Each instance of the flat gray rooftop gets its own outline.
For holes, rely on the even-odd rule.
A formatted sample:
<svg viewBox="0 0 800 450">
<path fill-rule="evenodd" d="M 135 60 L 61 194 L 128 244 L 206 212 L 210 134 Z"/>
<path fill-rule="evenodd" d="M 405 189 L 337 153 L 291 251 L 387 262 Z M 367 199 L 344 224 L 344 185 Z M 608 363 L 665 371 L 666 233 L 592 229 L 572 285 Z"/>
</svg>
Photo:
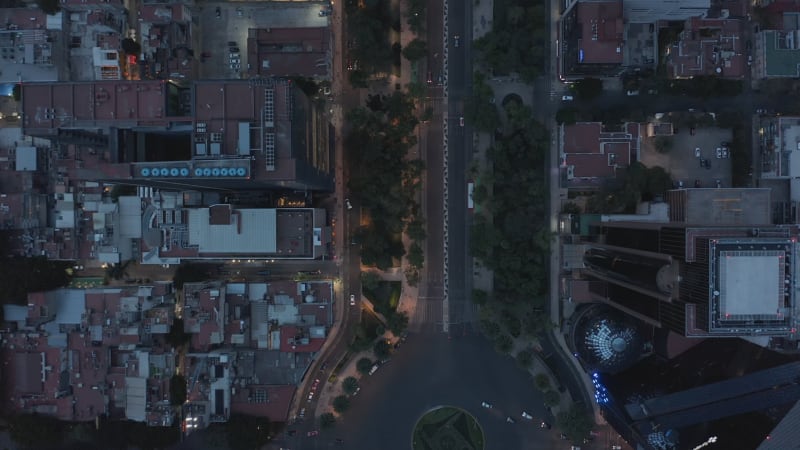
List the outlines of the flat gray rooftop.
<svg viewBox="0 0 800 450">
<path fill-rule="evenodd" d="M 720 252 L 719 266 L 720 306 L 722 317 L 734 316 L 776 316 L 782 302 L 782 289 L 785 269 L 784 262 L 784 252 L 778 250 L 724 251 Z"/>
</svg>

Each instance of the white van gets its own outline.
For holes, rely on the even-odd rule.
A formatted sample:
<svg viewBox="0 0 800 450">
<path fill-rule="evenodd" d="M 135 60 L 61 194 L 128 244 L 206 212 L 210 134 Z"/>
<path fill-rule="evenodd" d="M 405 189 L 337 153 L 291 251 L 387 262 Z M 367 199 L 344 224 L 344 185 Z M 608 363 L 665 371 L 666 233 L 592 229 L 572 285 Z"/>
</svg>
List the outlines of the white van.
<svg viewBox="0 0 800 450">
<path fill-rule="evenodd" d="M 379 366 L 380 365 L 376 364 L 370 369 L 369 374 L 370 375 L 372 375 L 378 370 Z"/>
</svg>

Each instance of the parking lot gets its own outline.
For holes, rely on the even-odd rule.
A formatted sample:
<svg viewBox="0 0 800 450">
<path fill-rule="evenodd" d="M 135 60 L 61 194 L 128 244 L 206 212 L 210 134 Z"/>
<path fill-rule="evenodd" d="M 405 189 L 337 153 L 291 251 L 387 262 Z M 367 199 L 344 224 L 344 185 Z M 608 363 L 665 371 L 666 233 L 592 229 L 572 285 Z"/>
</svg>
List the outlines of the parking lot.
<svg viewBox="0 0 800 450">
<path fill-rule="evenodd" d="M 660 153 L 655 150 L 652 138 L 644 139 L 642 144 L 641 161 L 645 166 L 661 166 L 669 172 L 676 183 L 682 182 L 684 187 L 694 187 L 698 179 L 701 187 L 716 187 L 716 180 L 720 180 L 722 187 L 731 187 L 731 162 L 730 155 L 726 158 L 717 158 L 717 150 L 723 142 L 730 142 L 732 138 L 731 130 L 719 128 L 696 128 L 693 136 L 688 127 L 684 127 L 676 134 L 671 137 L 672 143 L 670 150 L 664 153 Z M 710 168 L 701 167 L 700 159 L 707 160 Z M 695 156 L 695 151 L 700 148 L 700 157 Z"/>
<path fill-rule="evenodd" d="M 201 43 L 202 61 L 200 71 L 200 78 L 222 79 L 241 78 L 247 75 L 247 44 L 248 28 L 302 28 L 325 27 L 329 26 L 328 16 L 320 16 L 320 12 L 327 3 L 319 2 L 278 2 L 262 3 L 237 2 L 233 3 L 205 3 L 200 12 Z M 235 42 L 239 50 L 239 69 L 231 67 L 231 59 L 228 42 Z"/>
</svg>

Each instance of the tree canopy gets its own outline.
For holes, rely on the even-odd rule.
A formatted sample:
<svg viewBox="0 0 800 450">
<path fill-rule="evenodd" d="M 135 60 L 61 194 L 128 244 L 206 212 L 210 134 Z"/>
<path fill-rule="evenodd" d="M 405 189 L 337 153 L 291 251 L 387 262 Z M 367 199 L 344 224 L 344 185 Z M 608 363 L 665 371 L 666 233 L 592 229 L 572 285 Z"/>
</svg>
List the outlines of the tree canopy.
<svg viewBox="0 0 800 450">
<path fill-rule="evenodd" d="M 543 71 L 547 47 L 550 43 L 547 32 L 545 6 L 543 0 L 510 0 L 505 3 L 506 7 L 502 9 L 496 9 L 491 31 L 475 41 L 475 48 L 480 51 L 480 57 L 492 70 L 496 75 L 504 75 L 512 73 L 518 73 L 527 81 L 531 81 Z"/>
<path fill-rule="evenodd" d="M 27 257 L 16 256 L 2 259 L 3 269 L 0 273 L 0 304 L 8 304 L 27 305 L 27 293 L 49 291 L 68 285 L 71 280 L 68 270 L 72 267 L 72 262 L 48 260 L 45 256 Z"/>
<path fill-rule="evenodd" d="M 364 107 L 355 108 L 348 113 L 348 119 L 352 128 L 345 140 L 355 167 L 349 182 L 349 190 L 360 198 L 363 207 L 370 217 L 369 222 L 358 231 L 362 238 L 360 251 L 363 264 L 384 270 L 393 266 L 394 260 L 402 257 L 405 252 L 400 236 L 404 229 L 406 221 L 411 218 L 411 211 L 417 208 L 415 197 L 420 188 L 421 176 L 424 166 L 420 160 L 406 160 L 407 151 L 417 142 L 414 130 L 418 122 L 414 115 L 415 105 L 410 97 L 400 92 L 395 92 L 390 95 L 370 95 Z"/>
</svg>

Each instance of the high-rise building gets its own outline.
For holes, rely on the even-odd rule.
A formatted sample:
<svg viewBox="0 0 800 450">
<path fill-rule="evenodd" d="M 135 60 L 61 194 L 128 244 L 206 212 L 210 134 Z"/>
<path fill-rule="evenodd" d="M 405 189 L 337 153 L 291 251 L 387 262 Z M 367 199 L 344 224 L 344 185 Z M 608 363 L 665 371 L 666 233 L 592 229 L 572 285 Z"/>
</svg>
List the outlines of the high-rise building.
<svg viewBox="0 0 800 450">
<path fill-rule="evenodd" d="M 797 225 L 730 226 L 716 225 L 693 225 L 675 222 L 607 222 L 598 224 L 596 239 L 586 245 L 584 276 L 604 283 L 590 283 L 590 290 L 593 297 L 653 326 L 670 330 L 687 337 L 760 337 L 776 346 L 796 350 L 798 315 L 800 311 L 797 307 L 798 251 L 797 237 L 800 231 Z"/>
<path fill-rule="evenodd" d="M 242 189 L 333 190 L 333 130 L 322 108 L 291 80 L 270 77 L 249 80 L 199 81 L 189 83 L 173 80 L 74 82 L 70 83 L 25 83 L 22 88 L 23 128 L 27 135 L 48 138 L 61 147 L 70 146 L 74 149 L 92 148 L 94 158 L 76 156 L 81 162 L 78 169 L 70 174 L 72 178 L 140 185 L 175 190 L 204 189 Z M 77 150 L 64 150 L 65 155 Z"/>
</svg>

